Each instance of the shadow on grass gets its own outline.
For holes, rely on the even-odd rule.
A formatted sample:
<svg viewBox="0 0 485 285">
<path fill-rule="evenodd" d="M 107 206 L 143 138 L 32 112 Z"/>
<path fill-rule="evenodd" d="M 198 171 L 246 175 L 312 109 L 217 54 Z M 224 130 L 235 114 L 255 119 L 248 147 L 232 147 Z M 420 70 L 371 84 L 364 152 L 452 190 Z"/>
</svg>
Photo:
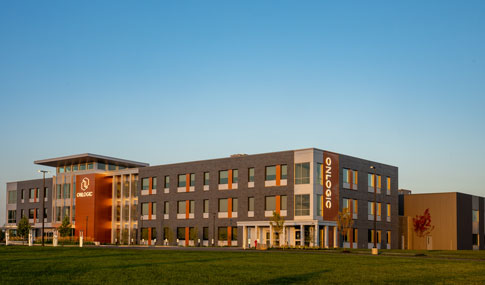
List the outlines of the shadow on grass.
<svg viewBox="0 0 485 285">
<path fill-rule="evenodd" d="M 298 274 L 286 276 L 281 276 L 273 279 L 265 280 L 261 282 L 256 283 L 258 284 L 289 284 L 299 282 L 308 282 L 312 279 L 320 276 L 321 274 L 330 272 L 332 270 L 319 270 L 321 271 L 317 271 L 308 273 Z"/>
<path fill-rule="evenodd" d="M 155 262 L 146 263 L 134 264 L 118 265 L 99 267 L 97 268 L 108 269 L 127 269 L 139 267 L 149 267 L 159 265 L 172 265 L 177 264 L 198 263 L 211 262 L 229 260 L 233 260 L 236 258 L 232 257 L 228 257 L 230 258 L 219 258 L 205 259 L 187 260 L 177 261 Z"/>
</svg>

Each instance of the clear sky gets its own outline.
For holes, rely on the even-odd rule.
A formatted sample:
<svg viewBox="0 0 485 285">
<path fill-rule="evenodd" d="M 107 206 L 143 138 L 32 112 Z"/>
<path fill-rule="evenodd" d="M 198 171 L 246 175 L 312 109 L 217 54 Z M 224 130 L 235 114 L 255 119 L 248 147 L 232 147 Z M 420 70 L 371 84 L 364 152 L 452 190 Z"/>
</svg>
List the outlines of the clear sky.
<svg viewBox="0 0 485 285">
<path fill-rule="evenodd" d="M 311 147 L 315 147 L 399 166 L 399 186 L 418 192 L 458 191 L 485 196 L 485 109 L 485 1 L 247 1 L 0 1 L 0 225 L 5 219 L 5 182 L 40 178 L 33 160 L 89 152 L 157 164 L 223 157 L 236 153 L 257 153 Z"/>
</svg>

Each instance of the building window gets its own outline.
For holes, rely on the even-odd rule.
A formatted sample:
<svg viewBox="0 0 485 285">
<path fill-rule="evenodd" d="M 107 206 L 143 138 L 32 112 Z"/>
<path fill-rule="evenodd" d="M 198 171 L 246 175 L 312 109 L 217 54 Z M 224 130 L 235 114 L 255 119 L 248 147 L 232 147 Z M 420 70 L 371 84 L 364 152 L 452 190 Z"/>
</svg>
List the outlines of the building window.
<svg viewBox="0 0 485 285">
<path fill-rule="evenodd" d="M 185 240 L 185 227 L 177 227 L 177 239 L 181 240 Z"/>
<path fill-rule="evenodd" d="M 374 187 L 375 183 L 375 179 L 374 174 L 368 173 L 368 186 L 370 187 Z M 381 189 L 381 176 L 379 175 L 377 175 L 377 188 Z"/>
<path fill-rule="evenodd" d="M 388 203 L 387 206 L 387 210 L 386 208 L 387 212 L 387 217 L 390 218 L 391 216 L 391 204 Z"/>
<path fill-rule="evenodd" d="M 191 174 L 190 175 L 190 185 L 188 186 L 194 186 L 195 184 L 195 174 L 193 173 Z"/>
<path fill-rule="evenodd" d="M 62 197 L 61 184 L 57 184 L 56 187 L 56 195 L 57 199 L 61 199 Z"/>
<path fill-rule="evenodd" d="M 248 200 L 248 211 L 254 211 L 254 197 L 249 197 Z"/>
<path fill-rule="evenodd" d="M 370 229 L 368 229 L 368 243 L 374 243 L 374 230 Z M 381 230 L 378 230 L 377 233 L 377 242 L 378 244 L 381 243 Z"/>
<path fill-rule="evenodd" d="M 186 214 L 186 202 L 185 200 L 183 201 L 178 201 L 177 206 L 177 213 L 180 214 Z"/>
<path fill-rule="evenodd" d="M 107 164 L 98 162 L 97 165 L 97 169 L 102 170 L 106 170 L 106 165 Z"/>
<path fill-rule="evenodd" d="M 238 183 L 238 169 L 234 169 L 233 171 L 232 169 L 232 183 Z"/>
<path fill-rule="evenodd" d="M 48 196 L 49 190 L 49 188 L 47 187 L 45 188 L 44 189 L 44 198 L 48 197 L 49 195 Z M 73 189 L 73 197 L 75 196 L 74 194 L 75 188 L 74 190 L 75 186 Z M 75 179 L 74 182 L 75 184 Z"/>
<path fill-rule="evenodd" d="M 209 240 L 209 228 L 207 227 L 203 227 L 203 240 Z"/>
<path fill-rule="evenodd" d="M 281 179 L 283 180 L 287 179 L 287 165 L 281 165 Z"/>
<path fill-rule="evenodd" d="M 282 195 L 281 197 L 280 195 L 280 206 L 281 210 L 287 210 L 287 197 L 286 195 Z"/>
<path fill-rule="evenodd" d="M 69 198 L 70 198 L 70 184 L 66 183 L 63 188 L 64 190 L 63 197 L 64 199 Z"/>
<path fill-rule="evenodd" d="M 237 241 L 237 234 L 238 230 L 237 232 L 237 227 L 232 227 L 232 231 L 231 240 L 233 241 Z"/>
<path fill-rule="evenodd" d="M 60 222 L 62 218 L 62 207 L 58 206 L 57 208 L 56 206 L 56 221 Z"/>
<path fill-rule="evenodd" d="M 65 166 L 65 172 L 71 172 L 71 166 Z"/>
<path fill-rule="evenodd" d="M 152 216 L 156 216 L 156 208 L 157 204 L 156 202 L 152 202 L 152 210 L 151 214 Z"/>
<path fill-rule="evenodd" d="M 152 180 L 152 189 L 157 189 L 157 177 L 153 177 Z"/>
<path fill-rule="evenodd" d="M 228 184 L 228 171 L 226 170 L 222 170 L 224 171 L 219 171 L 219 184 Z"/>
<path fill-rule="evenodd" d="M 189 203 L 189 213 L 192 214 L 194 213 L 195 203 L 195 201 L 194 200 L 190 200 Z"/>
<path fill-rule="evenodd" d="M 295 184 L 309 184 L 310 182 L 310 163 L 308 162 L 304 162 L 306 163 L 299 163 L 295 164 Z"/>
<path fill-rule="evenodd" d="M 36 188 L 35 190 L 35 188 L 31 188 L 29 192 L 29 199 L 34 199 L 35 195 Z"/>
<path fill-rule="evenodd" d="M 164 214 L 168 215 L 169 213 L 169 201 L 164 201 Z"/>
<path fill-rule="evenodd" d="M 21 199 L 24 200 L 24 198 L 25 192 L 23 188 L 21 191 Z"/>
<path fill-rule="evenodd" d="M 147 203 L 141 203 L 142 209 L 142 215 L 144 216 L 148 216 L 149 214 L 149 204 Z"/>
<path fill-rule="evenodd" d="M 218 240 L 224 241 L 222 240 L 227 240 L 228 236 L 227 235 L 227 227 L 219 227 L 218 230 Z"/>
<path fill-rule="evenodd" d="M 149 190 L 149 178 L 142 178 L 142 190 Z"/>
<path fill-rule="evenodd" d="M 208 172 L 204 172 L 204 185 L 209 185 L 210 177 L 210 173 Z"/>
<path fill-rule="evenodd" d="M 228 212 L 228 199 L 226 198 L 222 198 L 224 199 L 219 199 L 218 212 Z"/>
<path fill-rule="evenodd" d="M 391 245 L 391 231 L 387 231 L 386 234 L 386 241 L 388 245 Z"/>
<path fill-rule="evenodd" d="M 265 181 L 271 181 L 276 180 L 276 166 L 266 166 L 265 169 Z"/>
<path fill-rule="evenodd" d="M 16 223 L 16 210 L 9 210 L 8 213 L 8 219 L 7 223 Z"/>
<path fill-rule="evenodd" d="M 386 186 L 388 191 L 391 191 L 391 179 L 392 178 L 388 177 L 386 179 Z"/>
<path fill-rule="evenodd" d="M 248 171 L 248 182 L 254 182 L 254 168 L 249 168 Z"/>
<path fill-rule="evenodd" d="M 58 173 L 64 173 L 64 167 L 59 167 L 58 169 Z"/>
<path fill-rule="evenodd" d="M 184 174 L 179 174 L 178 177 L 178 187 L 186 187 L 186 175 Z"/>
<path fill-rule="evenodd" d="M 92 163 L 88 163 L 87 166 L 88 171 L 89 170 L 94 169 L 94 164 Z"/>
<path fill-rule="evenodd" d="M 374 215 L 374 202 L 370 202 L 369 200 L 368 205 L 368 215 Z"/>
<path fill-rule="evenodd" d="M 209 213 L 209 201 L 210 200 L 207 199 L 203 200 L 203 213 Z"/>
<path fill-rule="evenodd" d="M 379 201 L 377 204 L 377 216 L 379 217 L 383 216 L 381 215 L 382 213 L 381 204 Z"/>
<path fill-rule="evenodd" d="M 15 190 L 13 191 L 8 191 L 8 204 L 16 204 L 17 200 L 17 191 Z"/>
<path fill-rule="evenodd" d="M 274 196 L 268 196 L 266 197 L 265 198 L 265 211 L 275 211 L 276 209 L 276 197 Z"/>
<path fill-rule="evenodd" d="M 310 196 L 309 194 L 305 194 L 303 195 L 295 195 L 295 216 L 306 216 L 310 215 Z"/>
<path fill-rule="evenodd" d="M 29 219 L 34 219 L 34 213 L 35 209 L 29 209 Z"/>
<path fill-rule="evenodd" d="M 236 198 L 232 198 L 232 212 L 238 212 L 238 199 Z"/>
<path fill-rule="evenodd" d="M 358 185 L 358 171 L 354 170 L 346 169 L 344 167 L 343 172 L 343 183 L 352 184 L 356 185 L 357 183 Z"/>
<path fill-rule="evenodd" d="M 165 176 L 164 183 L 164 188 L 169 188 L 170 186 L 170 176 Z"/>
<path fill-rule="evenodd" d="M 86 170 L 86 164 L 85 163 L 81 163 L 79 166 L 79 170 L 81 171 Z"/>
<path fill-rule="evenodd" d="M 477 210 L 472 210 L 472 222 L 474 222 L 478 223 L 479 221 L 479 211 Z"/>
<path fill-rule="evenodd" d="M 24 218 L 25 217 L 25 213 L 24 209 L 21 209 L 20 212 L 21 216 L 20 214 L 20 218 Z"/>
</svg>

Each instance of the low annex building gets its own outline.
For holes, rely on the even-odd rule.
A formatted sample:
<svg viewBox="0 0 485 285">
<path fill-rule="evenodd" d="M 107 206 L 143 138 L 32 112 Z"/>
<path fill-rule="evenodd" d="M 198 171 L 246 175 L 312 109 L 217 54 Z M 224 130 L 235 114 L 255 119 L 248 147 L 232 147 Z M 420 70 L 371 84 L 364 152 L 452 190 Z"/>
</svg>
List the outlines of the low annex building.
<svg viewBox="0 0 485 285">
<path fill-rule="evenodd" d="M 22 217 L 27 217 L 35 230 L 36 236 L 40 236 L 41 219 L 45 218 L 46 232 L 51 232 L 60 225 L 64 217 L 69 217 L 75 236 L 82 235 L 89 240 L 105 243 L 158 245 L 167 244 L 192 245 L 198 242 L 202 245 L 253 247 L 257 244 L 299 246 L 372 248 L 374 240 L 374 214 L 377 220 L 377 240 L 379 248 L 399 248 L 398 186 L 398 167 L 313 148 L 305 149 L 250 155 L 236 155 L 226 158 L 153 166 L 144 163 L 91 154 L 85 154 L 35 161 L 34 163 L 55 168 L 55 174 L 46 180 L 46 189 L 42 190 L 42 179 L 7 183 L 7 229 L 14 231 Z M 337 228 L 338 212 L 345 208 L 349 209 L 355 222 L 348 235 L 341 236 Z M 270 221 L 274 211 L 285 219 L 283 230 L 276 235 Z M 45 211 L 41 211 L 40 197 L 45 198 Z M 374 212 L 374 189 L 377 189 L 377 204 Z"/>
</svg>

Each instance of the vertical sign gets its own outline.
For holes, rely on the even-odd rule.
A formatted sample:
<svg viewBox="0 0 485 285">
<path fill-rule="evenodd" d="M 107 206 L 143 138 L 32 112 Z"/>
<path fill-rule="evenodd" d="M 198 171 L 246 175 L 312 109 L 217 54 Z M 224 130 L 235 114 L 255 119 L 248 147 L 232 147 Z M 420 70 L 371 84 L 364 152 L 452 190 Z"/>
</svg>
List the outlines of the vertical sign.
<svg viewBox="0 0 485 285">
<path fill-rule="evenodd" d="M 323 156 L 323 178 L 324 186 L 323 193 L 323 209 L 324 207 L 323 216 L 324 220 L 336 221 L 338 219 L 339 203 L 339 158 L 338 154 L 333 153 L 324 151 Z"/>
</svg>

